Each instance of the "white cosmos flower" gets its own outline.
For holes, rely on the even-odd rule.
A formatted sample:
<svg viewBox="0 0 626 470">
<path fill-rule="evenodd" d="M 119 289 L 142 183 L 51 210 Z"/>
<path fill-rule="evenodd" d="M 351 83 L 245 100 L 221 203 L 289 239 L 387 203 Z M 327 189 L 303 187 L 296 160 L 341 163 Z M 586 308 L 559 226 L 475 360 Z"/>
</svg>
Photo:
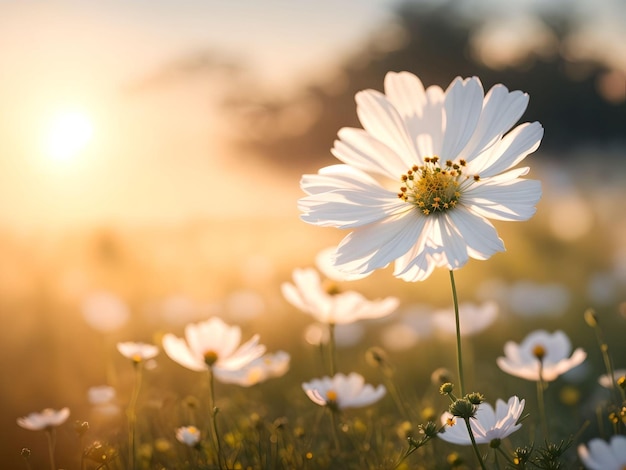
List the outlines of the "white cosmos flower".
<svg viewBox="0 0 626 470">
<path fill-rule="evenodd" d="M 176 437 L 178 441 L 190 447 L 194 447 L 200 442 L 201 436 L 200 430 L 194 426 L 184 426 L 176 429 Z"/>
<path fill-rule="evenodd" d="M 599 438 L 592 439 L 587 445 L 582 444 L 578 446 L 578 454 L 585 467 L 590 470 L 623 470 L 626 466 L 626 436 L 616 435 L 611 438 L 609 443 Z"/>
<path fill-rule="evenodd" d="M 216 370 L 215 375 L 216 379 L 224 383 L 233 383 L 244 387 L 248 387 L 265 381 L 271 378 L 283 376 L 289 370 L 290 356 L 286 351 L 279 351 L 275 353 L 269 353 L 254 360 L 242 368 L 237 370 Z"/>
<path fill-rule="evenodd" d="M 498 313 L 498 304 L 492 301 L 488 301 L 480 305 L 476 305 L 471 303 L 461 303 L 459 306 L 459 312 L 460 322 L 462 326 L 461 333 L 464 336 L 471 336 L 480 333 L 491 325 L 497 317 Z M 444 309 L 434 312 L 432 320 L 434 325 L 441 331 L 447 334 L 454 335 L 456 332 L 456 325 L 454 311 L 451 309 Z"/>
<path fill-rule="evenodd" d="M 604 374 L 598 378 L 598 383 L 603 387 L 611 389 L 614 385 L 614 381 L 616 382 L 620 379 L 626 376 L 626 369 L 617 369 L 613 371 L 613 375 L 614 379 L 612 380 L 609 374 Z"/>
<path fill-rule="evenodd" d="M 327 376 L 320 379 L 316 379 L 302 384 L 303 390 L 312 401 L 318 405 L 334 407 L 339 410 L 352 407 L 361 407 L 369 405 L 377 401 L 385 395 L 386 389 L 382 384 L 375 388 L 369 384 L 365 384 L 364 379 L 360 374 L 354 372 L 347 375 L 340 373 L 335 374 L 332 378 Z"/>
<path fill-rule="evenodd" d="M 117 342 L 117 350 L 125 357 L 136 363 L 144 362 L 148 360 L 152 359 L 158 355 L 159 351 L 158 347 L 154 345 L 140 342 Z"/>
<path fill-rule="evenodd" d="M 163 347 L 167 355 L 174 361 L 191 370 L 200 371 L 212 369 L 216 373 L 220 370 L 239 370 L 265 353 L 265 346 L 258 344 L 259 334 L 255 335 L 248 341 L 241 345 L 241 329 L 237 326 L 229 326 L 218 317 L 213 317 L 203 322 L 188 324 L 185 328 L 185 339 L 179 338 L 172 334 L 166 334 L 163 338 Z"/>
<path fill-rule="evenodd" d="M 316 175 L 304 175 L 300 186 L 307 195 L 298 202 L 302 220 L 312 224 L 352 230 L 337 247 L 334 263 L 337 268 L 351 274 L 365 274 L 395 261 L 394 275 L 408 281 L 426 280 L 435 267 L 460 268 L 470 257 L 483 260 L 504 249 L 504 244 L 488 219 L 518 221 L 530 219 L 541 196 L 540 182 L 519 178 L 529 172 L 528 167 L 512 169 L 538 147 L 544 130 L 538 122 L 522 124 L 512 129 L 527 107 L 528 95 L 520 91 L 511 92 L 501 84 L 495 86 L 485 95 L 479 78 L 456 78 L 445 91 L 436 85 L 425 89 L 417 76 L 406 72 L 389 72 L 384 81 L 385 94 L 372 90 L 361 91 L 356 96 L 357 114 L 364 129 L 342 128 L 331 152 L 343 163 L 323 168 Z"/>
<path fill-rule="evenodd" d="M 334 290 L 325 288 L 318 273 L 315 269 L 309 268 L 307 269 L 295 269 L 293 273 L 294 284 L 284 282 L 281 287 L 283 295 L 287 301 L 300 310 L 314 316 L 318 321 L 328 324 L 347 324 L 363 319 L 381 318 L 393 312 L 399 306 L 399 299 L 392 297 L 370 301 L 361 294 L 355 291 L 334 292 Z"/>
<path fill-rule="evenodd" d="M 579 365 L 586 359 L 586 353 L 582 348 L 578 348 L 570 355 L 572 349 L 570 341 L 566 334 L 560 330 L 551 334 L 543 330 L 536 330 L 528 335 L 520 344 L 510 341 L 505 344 L 504 349 L 505 356 L 497 358 L 497 365 L 506 373 L 532 381 L 553 381 L 559 376 Z"/>
<path fill-rule="evenodd" d="M 496 409 L 486 402 L 481 403 L 478 407 L 475 417 L 470 419 L 470 425 L 477 444 L 487 444 L 496 439 L 503 439 L 519 429 L 522 425 L 518 421 L 524 408 L 525 400 L 521 400 L 516 396 L 512 396 L 507 403 L 500 399 L 496 400 Z M 448 442 L 461 445 L 471 445 L 472 443 L 464 420 L 453 416 L 449 412 L 445 412 L 441 418 L 442 424 L 448 424 L 443 432 L 438 434 L 439 438 Z"/>
<path fill-rule="evenodd" d="M 40 412 L 35 412 L 31 413 L 27 416 L 18 418 L 16 423 L 21 427 L 30 430 L 44 430 L 59 426 L 67 420 L 70 414 L 69 408 L 65 407 L 59 410 L 55 410 L 48 407 Z"/>
</svg>

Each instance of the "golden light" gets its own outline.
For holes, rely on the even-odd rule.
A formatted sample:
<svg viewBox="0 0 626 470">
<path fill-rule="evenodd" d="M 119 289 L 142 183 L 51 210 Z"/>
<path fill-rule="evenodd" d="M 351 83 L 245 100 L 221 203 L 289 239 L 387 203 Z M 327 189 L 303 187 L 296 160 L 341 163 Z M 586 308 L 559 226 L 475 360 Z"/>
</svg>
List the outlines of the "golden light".
<svg viewBox="0 0 626 470">
<path fill-rule="evenodd" d="M 93 125 L 91 120 L 87 114 L 81 111 L 76 110 L 60 112 L 52 117 L 47 130 L 44 143 L 44 150 L 46 155 L 56 161 L 66 161 L 72 159 L 76 156 L 86 147 L 93 137 Z"/>
</svg>

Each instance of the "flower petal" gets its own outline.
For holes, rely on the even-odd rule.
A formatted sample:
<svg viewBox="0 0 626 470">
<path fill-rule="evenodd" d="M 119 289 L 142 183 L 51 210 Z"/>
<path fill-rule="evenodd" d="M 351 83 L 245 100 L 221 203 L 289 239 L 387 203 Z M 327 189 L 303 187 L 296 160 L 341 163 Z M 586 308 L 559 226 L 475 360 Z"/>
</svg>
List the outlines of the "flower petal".
<svg viewBox="0 0 626 470">
<path fill-rule="evenodd" d="M 486 180 L 484 184 L 476 184 L 463 193 L 462 198 L 463 204 L 476 214 L 485 217 L 497 220 L 516 221 L 528 220 L 536 211 L 536 206 L 541 196 L 541 184 L 538 180 L 516 179 L 508 182 L 492 183 Z"/>
<path fill-rule="evenodd" d="M 478 123 L 482 109 L 484 93 L 480 80 L 476 77 L 463 80 L 458 76 L 446 90 L 445 105 L 445 117 L 446 121 L 445 132 L 440 157 L 445 160 L 450 159 L 455 160 L 472 137 Z"/>
</svg>

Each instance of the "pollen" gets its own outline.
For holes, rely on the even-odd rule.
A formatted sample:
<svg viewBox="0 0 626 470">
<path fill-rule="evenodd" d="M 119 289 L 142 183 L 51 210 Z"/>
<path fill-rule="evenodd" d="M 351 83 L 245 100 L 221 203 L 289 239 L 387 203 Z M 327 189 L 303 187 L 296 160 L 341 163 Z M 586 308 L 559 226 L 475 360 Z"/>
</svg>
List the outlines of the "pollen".
<svg viewBox="0 0 626 470">
<path fill-rule="evenodd" d="M 446 424 L 450 427 L 454 426 L 456 424 L 456 420 L 453 418 L 449 418 L 446 420 Z"/>
<path fill-rule="evenodd" d="M 215 351 L 211 350 L 207 350 L 209 351 L 205 351 L 204 356 L 205 363 L 210 367 L 214 365 L 217 361 L 218 359 L 218 355 Z"/>
<path fill-rule="evenodd" d="M 541 345 L 537 345 L 533 348 L 532 352 L 535 357 L 539 360 L 542 361 L 546 354 L 546 352 L 545 348 Z"/>
<path fill-rule="evenodd" d="M 469 185 L 480 180 L 479 175 L 467 176 L 463 172 L 466 163 L 463 159 L 456 163 L 451 160 L 441 161 L 438 156 L 424 158 L 424 162 L 422 166 L 415 165 L 399 178 L 401 183 L 398 198 L 416 206 L 422 214 L 427 216 L 444 212 L 455 208 L 460 199 L 464 189 Z"/>
<path fill-rule="evenodd" d="M 330 402 L 336 402 L 338 397 L 337 393 L 333 390 L 328 390 L 326 393 L 327 401 Z"/>
</svg>

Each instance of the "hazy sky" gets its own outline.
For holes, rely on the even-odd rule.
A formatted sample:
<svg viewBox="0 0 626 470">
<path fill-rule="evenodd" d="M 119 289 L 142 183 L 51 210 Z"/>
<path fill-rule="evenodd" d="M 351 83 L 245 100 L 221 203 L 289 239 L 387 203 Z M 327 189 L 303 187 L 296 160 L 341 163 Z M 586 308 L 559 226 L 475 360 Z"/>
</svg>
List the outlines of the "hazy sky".
<svg viewBox="0 0 626 470">
<path fill-rule="evenodd" d="M 237 199 L 225 206 L 223 194 L 242 182 L 235 171 L 240 156 L 224 155 L 219 144 L 219 121 L 208 112 L 208 104 L 218 91 L 205 76 L 138 93 L 124 93 L 125 88 L 158 73 L 162 68 L 195 51 L 208 50 L 235 59 L 250 70 L 256 81 L 284 92 L 303 78 L 313 78 L 353 49 L 387 18 L 392 0 L 241 0 L 219 1 L 109 0 L 102 2 L 62 1 L 0 1 L 0 213 L 0 227 L 61 227 L 79 222 L 134 221 L 156 223 L 181 220 L 189 217 L 228 213 L 236 215 L 260 209 L 278 212 L 295 208 L 297 183 L 282 185 L 262 176 L 264 169 L 256 169 L 258 194 L 252 201 Z M 60 119 L 58 115 L 69 112 L 87 117 L 93 136 L 84 149 L 63 161 L 51 158 L 47 135 Z"/>
</svg>

